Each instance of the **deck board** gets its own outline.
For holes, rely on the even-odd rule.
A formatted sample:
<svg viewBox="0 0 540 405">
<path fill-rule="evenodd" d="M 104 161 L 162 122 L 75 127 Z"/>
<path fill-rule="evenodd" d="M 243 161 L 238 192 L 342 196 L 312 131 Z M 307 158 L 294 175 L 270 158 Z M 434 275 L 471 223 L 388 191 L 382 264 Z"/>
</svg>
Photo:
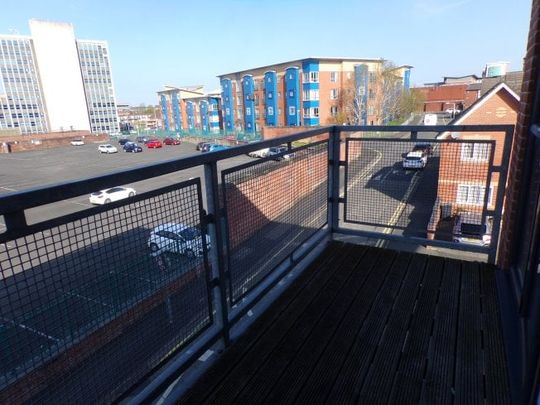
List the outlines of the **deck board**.
<svg viewBox="0 0 540 405">
<path fill-rule="evenodd" d="M 509 403 L 508 378 L 500 324 L 494 272 L 499 271 L 490 266 L 429 256 L 334 242 L 255 323 L 248 331 L 228 348 L 204 376 L 180 399 L 179 403 L 253 404 L 320 403 L 338 404 L 361 403 Z"/>
</svg>

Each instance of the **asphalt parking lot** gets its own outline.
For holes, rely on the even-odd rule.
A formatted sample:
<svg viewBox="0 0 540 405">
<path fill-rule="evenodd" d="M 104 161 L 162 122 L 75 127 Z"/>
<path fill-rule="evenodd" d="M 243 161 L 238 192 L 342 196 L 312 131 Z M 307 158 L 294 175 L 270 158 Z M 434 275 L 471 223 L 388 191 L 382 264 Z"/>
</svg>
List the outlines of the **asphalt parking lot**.
<svg viewBox="0 0 540 405">
<path fill-rule="evenodd" d="M 195 144 L 184 142 L 180 145 L 166 146 L 156 149 L 149 149 L 143 146 L 143 153 L 127 153 L 115 142 L 110 143 L 118 147 L 119 152 L 112 154 L 100 154 L 97 149 L 99 144 L 92 143 L 81 146 L 68 146 L 60 148 L 11 154 L 0 154 L 0 196 L 12 192 L 95 176 L 176 158 L 182 158 L 201 153 L 195 149 Z M 29 210 L 27 214 L 29 223 L 33 223 L 81 210 L 92 206 L 89 201 L 89 195 L 84 195 L 76 198 Z M 193 168 L 131 184 L 125 184 L 119 179 L 118 185 L 133 187 L 139 193 L 155 189 L 185 180 L 202 176 L 202 167 Z M 222 168 L 233 166 L 252 160 L 245 155 L 223 161 Z M 2 229 L 2 223 L 0 219 L 0 232 Z"/>
</svg>

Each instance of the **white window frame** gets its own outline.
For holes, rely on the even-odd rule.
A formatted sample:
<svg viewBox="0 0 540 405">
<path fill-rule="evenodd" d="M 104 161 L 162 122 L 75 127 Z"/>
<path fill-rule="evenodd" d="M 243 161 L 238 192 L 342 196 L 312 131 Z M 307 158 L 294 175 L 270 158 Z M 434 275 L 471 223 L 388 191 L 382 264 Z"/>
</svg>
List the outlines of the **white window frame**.
<svg viewBox="0 0 540 405">
<path fill-rule="evenodd" d="M 335 88 L 330 90 L 330 98 L 331 100 L 335 100 L 338 99 L 339 95 L 339 89 Z"/>
<path fill-rule="evenodd" d="M 304 108 L 303 111 L 303 117 L 306 118 L 318 118 L 319 116 L 319 107 L 312 107 L 308 108 Z"/>
<path fill-rule="evenodd" d="M 268 106 L 267 108 L 267 112 L 268 116 L 273 116 L 274 114 L 274 108 L 272 106 Z"/>
<path fill-rule="evenodd" d="M 456 203 L 461 204 L 468 205 L 483 206 L 484 202 L 485 187 L 483 184 L 473 183 L 461 183 L 457 185 L 456 196 Z M 491 184 L 489 188 L 488 201 L 488 206 L 492 206 L 493 188 Z"/>
<path fill-rule="evenodd" d="M 338 75 L 339 73 L 334 71 L 330 73 L 330 82 L 336 83 L 338 80 Z"/>
<path fill-rule="evenodd" d="M 303 90 L 303 100 L 306 101 L 314 101 L 319 100 L 319 90 L 317 89 L 311 89 L 307 90 Z"/>
<path fill-rule="evenodd" d="M 319 81 L 319 72 L 317 71 L 309 71 L 303 73 L 303 82 L 306 83 L 318 83 Z"/>
<path fill-rule="evenodd" d="M 490 147 L 491 145 L 487 143 L 463 143 L 461 146 L 461 160 L 467 162 L 488 162 L 489 158 Z"/>
<path fill-rule="evenodd" d="M 296 110 L 295 106 L 289 106 L 289 115 L 291 116 L 296 115 Z"/>
<path fill-rule="evenodd" d="M 250 116 L 251 114 L 251 109 L 250 107 L 246 107 L 245 112 L 246 116 Z"/>
<path fill-rule="evenodd" d="M 338 106 L 331 106 L 330 109 L 330 114 L 332 117 L 336 117 L 338 112 Z"/>
</svg>

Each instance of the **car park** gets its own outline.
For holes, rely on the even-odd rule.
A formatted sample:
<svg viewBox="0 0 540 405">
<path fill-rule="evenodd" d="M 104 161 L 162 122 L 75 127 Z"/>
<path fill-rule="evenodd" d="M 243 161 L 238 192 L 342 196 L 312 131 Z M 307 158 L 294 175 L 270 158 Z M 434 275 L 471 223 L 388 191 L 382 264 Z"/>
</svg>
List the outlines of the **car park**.
<svg viewBox="0 0 540 405">
<path fill-rule="evenodd" d="M 289 150 L 286 146 L 280 146 L 276 147 L 270 147 L 267 156 L 271 157 L 274 160 L 279 161 L 284 160 L 288 160 L 294 157 L 296 155 L 293 153 L 285 153 Z"/>
<path fill-rule="evenodd" d="M 71 141 L 70 140 L 70 144 L 74 146 L 80 146 L 84 145 L 84 141 L 81 139 L 75 139 Z"/>
<path fill-rule="evenodd" d="M 128 142 L 124 144 L 123 149 L 125 152 L 138 153 L 143 151 L 143 148 L 136 143 L 132 142 Z"/>
<path fill-rule="evenodd" d="M 148 140 L 146 143 L 147 148 L 161 148 L 162 146 L 162 142 L 156 139 L 151 139 L 153 140 Z"/>
<path fill-rule="evenodd" d="M 106 154 L 117 153 L 118 151 L 118 149 L 114 146 L 110 144 L 103 144 L 98 146 L 98 151 L 101 153 L 108 153 Z"/>
<path fill-rule="evenodd" d="M 108 203 L 132 197 L 136 195 L 136 191 L 132 188 L 126 187 L 112 187 L 114 188 L 107 189 L 92 193 L 89 198 L 90 203 L 98 205 L 108 204 Z"/>
<path fill-rule="evenodd" d="M 491 237 L 492 221 L 491 217 L 486 217 L 485 223 L 482 223 L 482 215 L 478 212 L 462 212 L 457 214 L 453 232 L 453 241 L 459 243 L 466 243 L 484 246 L 489 246 L 491 242 Z"/>
<path fill-rule="evenodd" d="M 129 142 L 130 142 L 130 139 L 126 138 L 122 138 L 120 139 L 119 139 L 118 143 L 123 146 L 124 145 Z"/>
<path fill-rule="evenodd" d="M 183 224 L 171 223 L 167 223 L 155 227 L 151 233 L 147 243 L 152 253 L 163 252 L 169 252 L 181 254 L 191 257 L 199 256 L 203 255 L 203 240 L 201 236 L 201 231 L 196 227 L 190 226 Z M 210 237 L 205 235 L 207 248 L 210 248 Z"/>
<path fill-rule="evenodd" d="M 413 151 L 408 153 L 407 154 L 402 163 L 404 169 L 423 169 L 427 164 L 427 157 L 426 153 L 419 151 Z"/>
<path fill-rule="evenodd" d="M 213 152 L 217 151 L 224 150 L 228 149 L 228 147 L 224 145 L 218 144 L 213 144 L 208 148 L 208 152 Z"/>
<path fill-rule="evenodd" d="M 175 138 L 166 138 L 163 140 L 163 144 L 168 145 L 180 145 L 181 143 L 181 141 L 179 139 Z"/>
</svg>

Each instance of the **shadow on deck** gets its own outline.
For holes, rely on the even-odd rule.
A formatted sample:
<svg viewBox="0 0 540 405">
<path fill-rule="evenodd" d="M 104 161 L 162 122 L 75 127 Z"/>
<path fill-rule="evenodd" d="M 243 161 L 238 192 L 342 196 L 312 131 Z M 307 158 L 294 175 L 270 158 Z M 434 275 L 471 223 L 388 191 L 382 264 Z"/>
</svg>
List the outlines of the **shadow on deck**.
<svg viewBox="0 0 540 405">
<path fill-rule="evenodd" d="M 331 242 L 326 249 L 296 281 L 255 323 L 246 333 L 235 342 L 181 399 L 179 403 L 270 403 L 469 403 L 510 403 L 510 394 L 495 282 L 495 268 L 489 265 L 343 243 Z"/>
</svg>

